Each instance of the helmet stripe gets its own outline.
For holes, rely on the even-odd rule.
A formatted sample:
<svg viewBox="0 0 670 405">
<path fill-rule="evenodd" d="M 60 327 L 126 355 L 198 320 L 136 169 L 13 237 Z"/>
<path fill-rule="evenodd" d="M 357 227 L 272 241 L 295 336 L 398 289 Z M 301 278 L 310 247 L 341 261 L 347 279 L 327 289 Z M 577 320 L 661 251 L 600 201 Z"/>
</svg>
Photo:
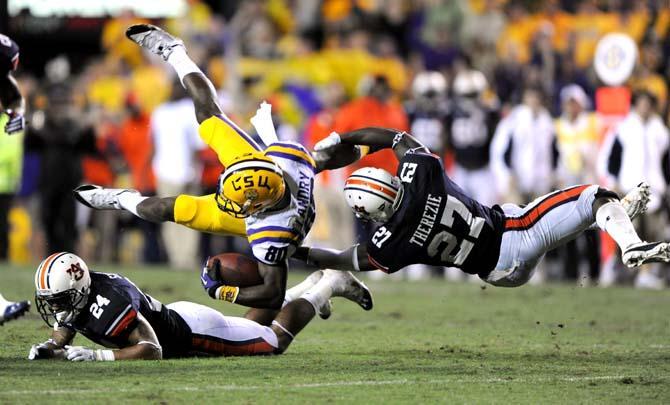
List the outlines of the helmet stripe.
<svg viewBox="0 0 670 405">
<path fill-rule="evenodd" d="M 387 202 L 391 204 L 393 204 L 394 200 L 381 193 L 377 192 L 374 190 L 368 188 L 364 188 L 356 186 L 345 186 L 344 191 L 351 190 L 355 190 L 373 195 L 382 199 Z"/>
<path fill-rule="evenodd" d="M 57 259 L 68 253 L 66 252 L 62 252 L 56 256 L 51 262 L 46 270 L 45 269 L 46 277 L 47 289 L 50 289 L 50 272 L 54 263 L 58 260 Z"/>
<path fill-rule="evenodd" d="M 381 180 L 373 177 L 361 175 L 362 174 L 353 174 L 348 178 L 350 179 L 354 179 L 359 178 L 367 180 L 375 181 L 376 182 L 384 185 L 392 189 L 398 189 L 398 186 L 394 186 L 394 185 Z"/>
<path fill-rule="evenodd" d="M 390 190 L 386 187 L 381 185 L 375 184 L 369 181 L 365 180 L 361 180 L 350 178 L 345 182 L 345 187 L 350 185 L 367 187 L 376 191 L 382 192 L 388 196 L 392 199 L 395 199 L 396 196 L 398 192 L 394 190 Z"/>
<path fill-rule="evenodd" d="M 46 276 L 46 270 L 51 264 L 55 257 L 62 253 L 63 252 L 58 252 L 51 255 L 44 261 L 39 273 L 39 283 L 40 289 L 47 289 Z"/>
</svg>

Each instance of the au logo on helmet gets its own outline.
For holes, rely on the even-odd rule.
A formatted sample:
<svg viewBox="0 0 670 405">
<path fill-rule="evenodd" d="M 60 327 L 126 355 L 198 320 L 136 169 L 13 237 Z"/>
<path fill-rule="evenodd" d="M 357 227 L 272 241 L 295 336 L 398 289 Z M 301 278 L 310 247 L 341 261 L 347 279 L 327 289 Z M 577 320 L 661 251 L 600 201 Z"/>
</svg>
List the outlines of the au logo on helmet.
<svg viewBox="0 0 670 405">
<path fill-rule="evenodd" d="M 247 217 L 271 207 L 281 200 L 284 195 L 286 188 L 281 168 L 271 159 L 260 153 L 252 153 L 243 155 L 235 159 L 221 174 L 219 178 L 218 189 L 215 197 L 218 205 L 221 210 L 239 218 Z"/>
</svg>

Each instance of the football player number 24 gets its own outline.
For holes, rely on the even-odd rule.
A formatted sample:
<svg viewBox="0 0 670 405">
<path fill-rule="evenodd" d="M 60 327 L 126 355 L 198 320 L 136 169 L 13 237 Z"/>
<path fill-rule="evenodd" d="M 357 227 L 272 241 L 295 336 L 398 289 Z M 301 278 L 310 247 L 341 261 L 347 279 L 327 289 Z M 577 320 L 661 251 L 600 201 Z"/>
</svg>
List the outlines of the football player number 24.
<svg viewBox="0 0 670 405">
<path fill-rule="evenodd" d="M 104 311 L 104 307 L 110 303 L 111 301 L 108 299 L 98 294 L 97 296 L 96 294 L 96 302 L 92 304 L 91 303 L 90 310 L 91 314 L 97 319 L 100 319 L 101 316 Z"/>
</svg>

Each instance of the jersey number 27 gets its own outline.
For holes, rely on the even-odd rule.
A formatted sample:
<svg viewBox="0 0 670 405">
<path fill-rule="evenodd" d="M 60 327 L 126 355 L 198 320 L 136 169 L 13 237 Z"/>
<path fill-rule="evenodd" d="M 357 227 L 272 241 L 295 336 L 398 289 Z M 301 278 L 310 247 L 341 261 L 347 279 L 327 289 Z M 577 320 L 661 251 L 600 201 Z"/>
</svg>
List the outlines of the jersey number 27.
<svg viewBox="0 0 670 405">
<path fill-rule="evenodd" d="M 440 222 L 445 227 L 452 228 L 455 219 L 454 215 L 457 214 L 466 222 L 469 228 L 469 235 L 459 243 L 457 237 L 447 230 L 443 230 L 435 235 L 427 248 L 429 256 L 434 257 L 439 253 L 442 262 L 449 262 L 455 265 L 461 265 L 467 258 L 474 246 L 474 242 L 479 235 L 486 221 L 482 218 L 473 216 L 464 204 L 453 196 L 449 195 Z M 458 245 L 458 253 L 452 254 Z M 446 246 L 440 250 L 440 246 L 446 243 Z"/>
</svg>

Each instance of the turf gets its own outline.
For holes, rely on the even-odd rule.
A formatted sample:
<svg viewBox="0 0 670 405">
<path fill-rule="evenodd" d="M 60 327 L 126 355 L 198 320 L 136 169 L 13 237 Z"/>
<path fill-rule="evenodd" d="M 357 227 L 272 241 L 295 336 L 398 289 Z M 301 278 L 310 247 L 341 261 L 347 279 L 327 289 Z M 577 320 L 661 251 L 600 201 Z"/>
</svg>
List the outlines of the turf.
<svg viewBox="0 0 670 405">
<path fill-rule="evenodd" d="M 316 320 L 305 329 L 285 355 L 268 357 L 171 360 L 156 362 L 70 363 L 63 361 L 26 361 L 29 345 L 46 340 L 49 331 L 34 310 L 26 317 L 0 328 L 0 403 L 35 403 L 39 398 L 55 403 L 293 403 L 335 402 L 340 403 L 617 403 L 669 403 L 670 395 L 669 291 L 645 292 L 621 288 L 604 289 L 563 286 L 524 287 L 515 289 L 483 288 L 476 284 L 452 284 L 440 281 L 424 282 L 383 281 L 368 282 L 375 295 L 375 310 L 365 313 L 349 302 L 335 300 L 334 313 L 329 321 Z M 185 299 L 208 304 L 232 316 L 242 313 L 241 307 L 211 300 L 201 291 L 197 274 L 144 268 L 118 270 L 163 302 Z M 9 299 L 32 296 L 32 268 L 0 267 L 0 291 Z M 77 337 L 76 344 L 91 345 L 83 338 Z"/>
</svg>

